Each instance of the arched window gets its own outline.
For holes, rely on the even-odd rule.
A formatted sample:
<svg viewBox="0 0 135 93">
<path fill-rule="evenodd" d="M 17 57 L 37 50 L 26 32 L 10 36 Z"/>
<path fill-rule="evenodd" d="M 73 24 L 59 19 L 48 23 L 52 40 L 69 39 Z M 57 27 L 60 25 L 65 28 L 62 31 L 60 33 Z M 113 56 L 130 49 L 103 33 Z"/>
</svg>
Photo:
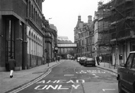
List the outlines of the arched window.
<svg viewBox="0 0 135 93">
<path fill-rule="evenodd" d="M 33 39 L 34 36 L 32 32 L 31 36 Z"/>
<path fill-rule="evenodd" d="M 31 31 L 29 31 L 29 36 L 31 36 Z"/>
</svg>

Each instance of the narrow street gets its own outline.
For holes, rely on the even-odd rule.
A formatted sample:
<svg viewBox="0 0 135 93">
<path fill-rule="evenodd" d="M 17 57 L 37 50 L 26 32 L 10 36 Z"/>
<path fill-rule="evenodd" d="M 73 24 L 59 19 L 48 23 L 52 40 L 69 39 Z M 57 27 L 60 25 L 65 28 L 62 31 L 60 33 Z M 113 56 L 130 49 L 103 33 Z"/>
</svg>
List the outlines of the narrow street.
<svg viewBox="0 0 135 93">
<path fill-rule="evenodd" d="M 116 76 L 115 74 L 110 72 L 106 70 L 101 69 L 97 67 L 92 67 L 88 66 L 86 67 L 82 66 L 78 63 L 76 61 L 66 60 L 59 65 L 49 70 L 45 76 L 45 77 L 41 79 L 35 83 L 30 86 L 26 88 L 21 88 L 17 90 L 21 90 L 17 93 L 118 93 L 117 84 Z"/>
</svg>

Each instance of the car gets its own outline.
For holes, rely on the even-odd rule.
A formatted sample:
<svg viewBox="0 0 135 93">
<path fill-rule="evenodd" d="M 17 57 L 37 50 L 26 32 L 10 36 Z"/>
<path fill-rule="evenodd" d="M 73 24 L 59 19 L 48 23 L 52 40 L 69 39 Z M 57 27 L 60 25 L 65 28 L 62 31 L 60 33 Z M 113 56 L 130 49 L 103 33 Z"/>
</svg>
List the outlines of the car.
<svg viewBox="0 0 135 93">
<path fill-rule="evenodd" d="M 119 93 L 135 93 L 135 51 L 131 51 L 133 52 L 130 52 L 128 58 L 127 56 L 127 61 L 125 63 L 121 63 L 119 68 L 118 69 L 118 73 L 117 77 L 118 83 L 118 89 Z"/>
<path fill-rule="evenodd" d="M 83 64 L 84 66 L 86 59 L 85 55 L 84 57 L 81 57 L 79 62 L 82 66 Z"/>
<path fill-rule="evenodd" d="M 89 65 L 96 66 L 95 63 L 96 65 L 95 60 L 95 59 L 91 57 L 88 57 L 88 59 L 87 57 L 84 65 L 86 66 Z"/>
<path fill-rule="evenodd" d="M 77 62 L 79 62 L 81 58 L 82 57 L 77 57 Z"/>
</svg>

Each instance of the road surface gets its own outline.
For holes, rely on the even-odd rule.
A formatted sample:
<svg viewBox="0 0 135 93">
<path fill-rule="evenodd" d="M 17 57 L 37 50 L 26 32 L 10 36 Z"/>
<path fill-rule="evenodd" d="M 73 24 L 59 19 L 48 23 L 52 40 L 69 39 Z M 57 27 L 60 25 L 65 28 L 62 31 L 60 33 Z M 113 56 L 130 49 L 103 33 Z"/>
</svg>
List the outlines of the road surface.
<svg viewBox="0 0 135 93">
<path fill-rule="evenodd" d="M 72 60 L 66 60 L 59 65 L 48 70 L 48 72 L 44 74 L 45 75 L 39 78 L 39 79 L 32 82 L 15 90 L 12 92 L 11 93 L 15 92 L 18 93 L 118 93 L 116 76 L 115 74 L 106 70 L 101 69 L 97 67 L 89 67 L 91 66 L 85 67 L 81 65 L 77 62 Z"/>
</svg>

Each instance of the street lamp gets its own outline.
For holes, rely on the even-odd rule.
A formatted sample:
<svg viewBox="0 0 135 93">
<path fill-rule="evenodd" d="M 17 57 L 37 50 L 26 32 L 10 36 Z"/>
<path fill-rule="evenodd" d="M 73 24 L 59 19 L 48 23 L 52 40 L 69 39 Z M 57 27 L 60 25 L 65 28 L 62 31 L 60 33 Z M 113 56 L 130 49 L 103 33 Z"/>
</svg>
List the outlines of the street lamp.
<svg viewBox="0 0 135 93">
<path fill-rule="evenodd" d="M 58 48 L 56 45 L 54 49 L 55 58 L 57 58 Z"/>
</svg>

